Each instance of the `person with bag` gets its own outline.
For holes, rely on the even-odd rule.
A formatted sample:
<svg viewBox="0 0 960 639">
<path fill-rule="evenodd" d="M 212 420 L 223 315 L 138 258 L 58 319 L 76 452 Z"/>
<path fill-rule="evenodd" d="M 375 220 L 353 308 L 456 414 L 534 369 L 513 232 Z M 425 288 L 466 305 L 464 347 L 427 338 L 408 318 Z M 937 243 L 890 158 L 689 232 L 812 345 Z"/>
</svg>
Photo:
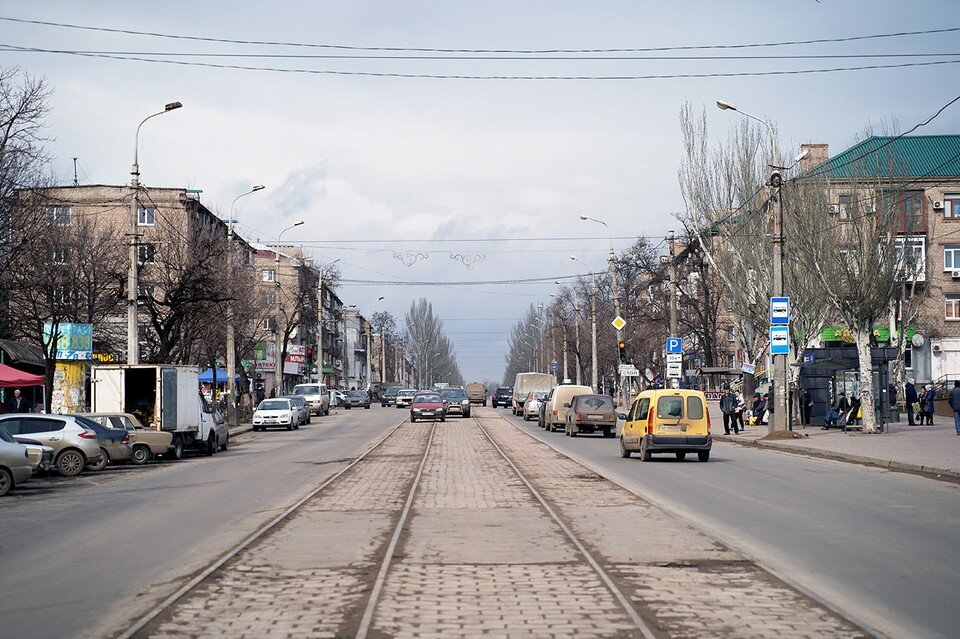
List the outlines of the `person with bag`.
<svg viewBox="0 0 960 639">
<path fill-rule="evenodd" d="M 735 423 L 735 427 L 738 427 L 740 431 L 745 431 L 744 414 L 747 408 L 742 393 L 738 392 L 736 395 L 736 407 L 734 413 Z"/>
<path fill-rule="evenodd" d="M 737 402 L 736 397 L 729 386 L 725 386 L 724 392 L 721 396 L 719 403 L 720 408 L 723 415 L 723 422 L 724 430 L 726 435 L 730 435 L 730 422 L 733 421 L 733 426 L 734 434 L 739 434 L 736 417 L 734 416 Z"/>
<path fill-rule="evenodd" d="M 922 424 L 933 425 L 933 416 L 935 408 L 935 392 L 931 384 L 927 384 L 922 399 L 923 413 L 927 421 L 921 421 Z"/>
<path fill-rule="evenodd" d="M 918 401 L 919 397 L 915 385 L 915 378 L 910 378 L 905 386 L 905 403 L 908 419 L 908 425 L 916 425 L 914 414 L 919 411 Z"/>
</svg>

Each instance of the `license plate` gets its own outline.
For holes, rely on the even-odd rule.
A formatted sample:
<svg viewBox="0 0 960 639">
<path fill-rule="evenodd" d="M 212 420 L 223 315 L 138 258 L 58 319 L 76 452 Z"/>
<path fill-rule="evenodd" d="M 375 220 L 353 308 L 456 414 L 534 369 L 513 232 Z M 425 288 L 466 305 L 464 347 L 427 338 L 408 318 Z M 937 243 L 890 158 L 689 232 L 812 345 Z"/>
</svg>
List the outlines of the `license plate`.
<svg viewBox="0 0 960 639">
<path fill-rule="evenodd" d="M 593 420 L 598 420 L 602 419 L 602 416 L 600 415 L 588 415 L 588 419 Z"/>
<path fill-rule="evenodd" d="M 435 412 L 431 411 L 425 411 L 421 413 L 424 416 L 433 416 Z"/>
<path fill-rule="evenodd" d="M 661 424 L 659 431 L 681 431 L 681 424 L 671 423 L 669 424 Z"/>
</svg>

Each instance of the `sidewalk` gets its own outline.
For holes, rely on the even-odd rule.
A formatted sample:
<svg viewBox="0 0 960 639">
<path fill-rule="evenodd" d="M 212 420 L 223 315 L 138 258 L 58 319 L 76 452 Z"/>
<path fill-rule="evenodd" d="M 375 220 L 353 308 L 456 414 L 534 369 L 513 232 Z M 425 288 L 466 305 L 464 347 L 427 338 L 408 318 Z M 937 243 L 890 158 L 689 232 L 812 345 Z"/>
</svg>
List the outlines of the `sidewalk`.
<svg viewBox="0 0 960 639">
<path fill-rule="evenodd" d="M 723 434 L 721 413 L 715 402 L 710 404 L 710 413 L 715 439 L 770 449 L 923 474 L 933 478 L 951 481 L 960 481 L 960 438 L 956 434 L 952 419 L 935 416 L 933 426 L 910 426 L 904 421 L 888 424 L 890 432 L 876 435 L 865 435 L 857 431 L 821 430 L 820 426 L 794 427 L 794 431 L 808 436 L 801 439 L 791 440 L 759 441 L 767 432 L 767 426 L 752 426 L 738 436 Z"/>
</svg>

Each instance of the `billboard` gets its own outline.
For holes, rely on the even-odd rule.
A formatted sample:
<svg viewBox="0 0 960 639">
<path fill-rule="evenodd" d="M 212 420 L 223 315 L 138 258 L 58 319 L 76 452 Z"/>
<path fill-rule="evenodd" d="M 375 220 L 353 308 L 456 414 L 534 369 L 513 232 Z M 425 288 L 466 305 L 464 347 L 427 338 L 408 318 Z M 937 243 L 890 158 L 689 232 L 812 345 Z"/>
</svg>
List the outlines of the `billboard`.
<svg viewBox="0 0 960 639">
<path fill-rule="evenodd" d="M 77 323 L 59 323 L 57 327 L 58 339 L 56 345 L 55 360 L 90 360 L 93 356 L 93 325 Z M 44 340 L 49 342 L 54 331 L 52 323 L 48 322 L 44 324 Z"/>
</svg>

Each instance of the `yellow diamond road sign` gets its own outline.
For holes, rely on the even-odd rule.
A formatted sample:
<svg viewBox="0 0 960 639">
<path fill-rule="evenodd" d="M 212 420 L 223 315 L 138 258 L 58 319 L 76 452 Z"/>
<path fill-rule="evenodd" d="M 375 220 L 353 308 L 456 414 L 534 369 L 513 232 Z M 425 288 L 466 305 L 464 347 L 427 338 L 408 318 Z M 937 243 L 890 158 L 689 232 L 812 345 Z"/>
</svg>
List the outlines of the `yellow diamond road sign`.
<svg viewBox="0 0 960 639">
<path fill-rule="evenodd" d="M 626 325 L 626 321 L 622 317 L 618 315 L 612 322 L 613 327 L 618 331 L 623 329 Z"/>
</svg>

